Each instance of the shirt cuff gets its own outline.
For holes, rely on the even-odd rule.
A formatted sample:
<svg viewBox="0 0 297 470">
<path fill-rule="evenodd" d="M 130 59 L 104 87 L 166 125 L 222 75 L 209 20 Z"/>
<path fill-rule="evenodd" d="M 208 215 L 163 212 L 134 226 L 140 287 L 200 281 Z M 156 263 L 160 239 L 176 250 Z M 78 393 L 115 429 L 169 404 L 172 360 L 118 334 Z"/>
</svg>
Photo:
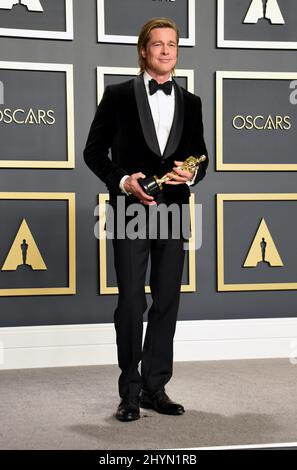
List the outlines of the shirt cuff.
<svg viewBox="0 0 297 470">
<path fill-rule="evenodd" d="M 129 175 L 124 175 L 121 179 L 119 185 L 119 189 L 120 187 L 121 192 L 127 195 L 131 195 L 132 194 L 131 192 L 127 192 L 124 187 L 124 183 L 127 178 L 129 178 Z"/>
<path fill-rule="evenodd" d="M 195 179 L 197 175 L 198 170 L 196 167 L 196 169 L 191 180 L 190 180 L 185 183 L 189 186 L 193 184 L 194 184 Z"/>
</svg>

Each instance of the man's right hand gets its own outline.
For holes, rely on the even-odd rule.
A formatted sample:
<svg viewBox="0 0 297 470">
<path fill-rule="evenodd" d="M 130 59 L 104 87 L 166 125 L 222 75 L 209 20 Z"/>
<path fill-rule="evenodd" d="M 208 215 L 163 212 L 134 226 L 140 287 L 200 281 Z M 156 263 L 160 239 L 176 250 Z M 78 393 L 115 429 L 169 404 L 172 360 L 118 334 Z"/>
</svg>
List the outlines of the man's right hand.
<svg viewBox="0 0 297 470">
<path fill-rule="evenodd" d="M 145 205 L 156 205 L 156 201 L 154 201 L 154 198 L 145 193 L 141 187 L 138 182 L 138 178 L 144 178 L 147 176 L 142 173 L 143 172 L 139 172 L 133 174 L 127 178 L 124 182 L 124 187 L 126 191 L 131 193 L 136 197 Z"/>
</svg>

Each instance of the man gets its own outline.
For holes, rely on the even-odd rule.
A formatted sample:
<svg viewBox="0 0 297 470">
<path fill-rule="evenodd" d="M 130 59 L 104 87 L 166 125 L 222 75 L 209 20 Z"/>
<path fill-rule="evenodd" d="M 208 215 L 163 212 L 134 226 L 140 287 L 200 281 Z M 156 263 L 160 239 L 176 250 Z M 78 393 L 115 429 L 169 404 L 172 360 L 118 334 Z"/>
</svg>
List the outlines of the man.
<svg viewBox="0 0 297 470">
<path fill-rule="evenodd" d="M 111 206 L 117 211 L 117 198 L 125 201 L 125 207 L 140 202 L 149 215 L 152 206 L 175 204 L 179 207 L 189 205 L 190 185 L 195 184 L 204 177 L 208 161 L 203 162 L 195 174 L 179 168 L 188 156 L 207 154 L 203 136 L 201 100 L 176 84 L 172 77 L 177 62 L 179 33 L 174 21 L 164 18 L 156 18 L 147 22 L 141 30 L 138 41 L 140 75 L 136 78 L 123 83 L 107 87 L 92 124 L 84 153 L 85 161 L 90 168 L 109 188 Z M 140 419 L 139 406 L 153 409 L 162 414 L 181 415 L 185 411 L 182 405 L 172 401 L 165 392 L 165 385 L 172 377 L 173 344 L 179 301 L 184 258 L 184 236 L 152 239 L 148 237 L 132 239 L 127 236 L 123 239 L 117 238 L 117 228 L 113 242 L 115 267 L 119 291 L 118 304 L 114 314 L 119 366 L 122 372 L 119 378 L 119 392 L 121 400 L 116 413 L 117 420 L 128 421 Z M 162 176 L 167 173 L 171 178 L 155 198 L 145 193 L 139 184 L 138 179 L 154 175 Z M 143 314 L 147 307 L 144 287 L 149 254 L 151 258 L 150 286 L 153 302 L 148 314 L 148 325 L 142 350 Z M 141 360 L 141 375 L 137 368 Z M 112 155 L 111 161 L 108 154 L 110 147 Z M 172 223 L 168 222 L 171 234 Z M 129 218 L 124 216 L 126 225 Z"/>
</svg>

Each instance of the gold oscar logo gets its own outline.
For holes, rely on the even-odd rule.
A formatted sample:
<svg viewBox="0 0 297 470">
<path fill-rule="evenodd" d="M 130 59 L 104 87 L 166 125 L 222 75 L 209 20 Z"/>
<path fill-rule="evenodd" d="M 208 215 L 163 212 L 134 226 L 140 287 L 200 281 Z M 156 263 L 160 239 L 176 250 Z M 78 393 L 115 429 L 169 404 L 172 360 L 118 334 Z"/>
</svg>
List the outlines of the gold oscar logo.
<svg viewBox="0 0 297 470">
<path fill-rule="evenodd" d="M 247 23 L 253 24 L 257 23 L 261 19 L 265 19 L 270 20 L 271 24 L 285 24 L 285 22 L 279 6 L 277 0 L 252 0 L 246 15 L 243 22 L 244 23 L 249 24 Z"/>
<path fill-rule="evenodd" d="M 240 130 L 244 129 L 249 130 L 280 130 L 284 131 L 289 130 L 292 128 L 291 116 L 285 115 L 287 116 L 275 115 L 276 116 L 268 115 L 269 116 L 258 115 L 254 116 L 250 115 L 237 115 L 233 117 L 232 124 L 235 129 Z"/>
<path fill-rule="evenodd" d="M 2 268 L 2 271 L 31 270 L 47 270 L 47 268 L 31 232 L 27 223 L 24 218 L 13 242 L 10 249 Z"/>
<path fill-rule="evenodd" d="M 13 124 L 30 125 L 34 124 L 39 125 L 54 125 L 56 121 L 55 114 L 54 110 L 50 110 L 36 109 L 31 108 L 27 110 L 19 108 L 17 109 L 4 108 L 2 111 L 0 108 L 0 123 L 9 124 Z"/>
<path fill-rule="evenodd" d="M 42 6 L 39 0 L 0 0 L 0 9 L 11 9 L 16 5 L 22 5 L 26 7 L 29 11 L 43 12 L 44 11 Z"/>
<path fill-rule="evenodd" d="M 31 124 L 42 125 L 54 125 L 56 122 L 55 111 L 51 109 L 46 110 L 40 109 L 34 109 L 32 108 L 28 109 L 16 108 L 18 109 L 4 108 L 0 110 L 0 123 L 9 124 L 26 124 L 33 125 Z M 0 105 L 4 105 L 4 83 L 0 80 Z"/>
<path fill-rule="evenodd" d="M 279 267 L 284 265 L 276 247 L 264 218 L 261 221 L 246 258 L 243 267 L 256 267 L 260 263 L 265 263 L 270 265 L 270 267 Z"/>
</svg>

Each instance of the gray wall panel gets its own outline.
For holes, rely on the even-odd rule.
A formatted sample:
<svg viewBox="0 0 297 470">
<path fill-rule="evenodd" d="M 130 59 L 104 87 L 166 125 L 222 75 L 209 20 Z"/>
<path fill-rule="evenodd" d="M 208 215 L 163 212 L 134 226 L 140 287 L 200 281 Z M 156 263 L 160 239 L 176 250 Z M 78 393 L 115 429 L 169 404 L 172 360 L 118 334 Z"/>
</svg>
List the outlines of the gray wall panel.
<svg viewBox="0 0 297 470">
<path fill-rule="evenodd" d="M 89 170 L 83 162 L 82 154 L 90 125 L 96 109 L 96 66 L 137 67 L 136 47 L 132 45 L 97 44 L 96 14 L 96 0 L 74 1 L 74 41 L 64 41 L 10 38 L 0 37 L 0 60 L 63 63 L 74 64 L 76 168 L 72 170 L 44 170 L 0 169 L 1 191 L 59 191 L 76 193 L 77 225 L 77 294 L 73 296 L 0 297 L 0 326 L 43 325 L 112 322 L 117 295 L 98 296 L 98 242 L 93 235 L 96 219 L 93 215 L 98 192 L 105 192 L 106 188 Z M 216 0 L 201 0 L 196 2 L 196 47 L 181 48 L 178 67 L 195 70 L 195 92 L 202 97 L 206 141 L 210 157 L 210 163 L 207 176 L 203 182 L 195 187 L 196 198 L 203 206 L 203 244 L 197 255 L 197 293 L 182 293 L 179 320 L 246 318 L 296 316 L 297 291 L 245 292 L 216 292 L 216 218 L 215 193 L 227 193 L 296 192 L 296 173 L 286 172 L 215 172 L 215 70 L 285 71 L 296 71 L 296 51 L 216 49 Z M 295 231 L 295 223 L 293 219 L 291 229 Z M 2 216 L 0 225 L 6 227 Z"/>
</svg>

